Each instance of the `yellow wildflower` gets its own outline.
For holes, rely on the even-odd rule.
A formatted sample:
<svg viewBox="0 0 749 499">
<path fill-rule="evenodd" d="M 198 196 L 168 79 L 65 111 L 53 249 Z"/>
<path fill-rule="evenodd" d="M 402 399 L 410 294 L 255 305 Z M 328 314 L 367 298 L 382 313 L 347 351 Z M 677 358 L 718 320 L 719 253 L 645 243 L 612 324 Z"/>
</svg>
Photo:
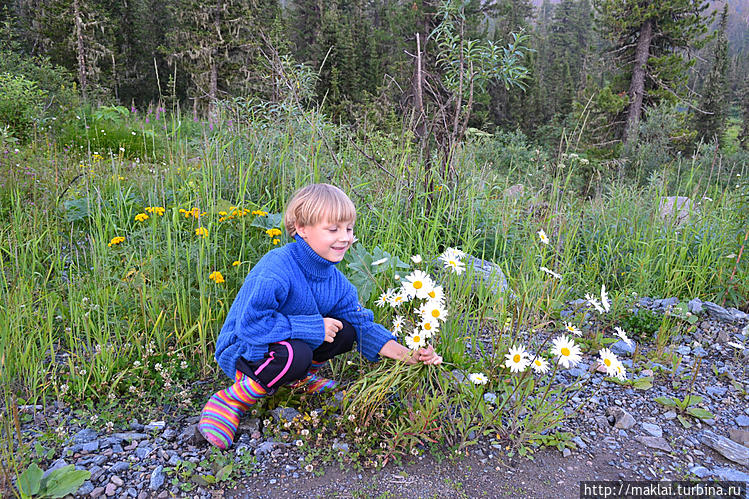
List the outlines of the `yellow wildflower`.
<svg viewBox="0 0 749 499">
<path fill-rule="evenodd" d="M 161 216 L 163 216 L 165 212 L 165 208 L 156 206 L 154 207 L 149 206 L 144 208 L 144 210 L 150 213 L 155 214 Z M 184 212 L 184 209 L 179 211 Z"/>
<path fill-rule="evenodd" d="M 274 245 L 277 245 L 280 241 L 280 240 L 276 238 L 272 240 L 272 244 Z"/>
<path fill-rule="evenodd" d="M 222 216 L 222 218 L 221 216 L 218 220 L 219 222 L 223 222 L 227 219 L 226 218 Z"/>
<path fill-rule="evenodd" d="M 108 245 L 110 247 L 117 245 L 124 241 L 126 239 L 122 236 L 118 236 L 113 238 L 112 239 Z"/>
<path fill-rule="evenodd" d="M 282 234 L 281 230 L 280 230 L 276 228 L 272 228 L 267 230 L 266 229 L 266 234 L 270 237 L 280 236 Z"/>
<path fill-rule="evenodd" d="M 208 231 L 206 228 L 202 227 L 199 227 L 195 229 L 195 233 L 196 235 L 204 237 L 204 238 L 208 236 Z"/>
<path fill-rule="evenodd" d="M 232 263 L 232 266 L 237 266 L 241 265 L 242 262 L 238 260 L 237 260 Z"/>
<path fill-rule="evenodd" d="M 225 280 L 222 274 L 218 271 L 214 271 L 209 275 L 209 279 L 213 280 L 216 284 L 225 282 Z"/>
<path fill-rule="evenodd" d="M 146 213 L 140 213 L 135 216 L 135 220 L 139 222 L 142 222 L 150 218 Z"/>
<path fill-rule="evenodd" d="M 264 216 L 268 214 L 269 213 L 261 210 L 255 210 L 251 212 L 251 214 L 259 216 Z"/>
<path fill-rule="evenodd" d="M 225 211 L 220 211 L 218 212 L 219 216 L 223 217 L 227 215 L 227 212 Z"/>
</svg>

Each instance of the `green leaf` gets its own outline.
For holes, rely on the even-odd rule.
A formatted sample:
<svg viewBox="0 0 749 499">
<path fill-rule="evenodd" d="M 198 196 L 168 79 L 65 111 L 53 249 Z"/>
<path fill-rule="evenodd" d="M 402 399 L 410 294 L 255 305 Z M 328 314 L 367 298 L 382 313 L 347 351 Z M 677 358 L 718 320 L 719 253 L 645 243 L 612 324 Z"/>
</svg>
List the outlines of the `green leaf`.
<svg viewBox="0 0 749 499">
<path fill-rule="evenodd" d="M 84 481 L 91 477 L 91 472 L 84 470 L 76 470 L 73 464 L 54 470 L 42 481 L 42 490 L 39 492 L 51 498 L 60 498 L 77 491 Z"/>
<path fill-rule="evenodd" d="M 642 390 L 647 390 L 653 387 L 653 376 L 647 376 L 636 379 L 632 381 L 632 385 L 635 389 Z"/>
<path fill-rule="evenodd" d="M 228 464 L 220 469 L 216 474 L 216 481 L 221 482 L 229 479 L 232 473 L 233 469 L 233 464 Z"/>
<path fill-rule="evenodd" d="M 655 401 L 661 404 L 671 407 L 676 407 L 677 405 L 675 401 L 672 398 L 663 396 L 661 397 L 656 397 Z"/>
<path fill-rule="evenodd" d="M 18 478 L 17 485 L 22 497 L 29 497 L 38 493 L 40 488 L 40 482 L 43 472 L 36 463 L 32 463 Z"/>
<path fill-rule="evenodd" d="M 689 407 L 686 412 L 697 418 L 704 419 L 713 419 L 716 417 L 709 411 L 701 408 L 695 407 Z"/>
<path fill-rule="evenodd" d="M 703 401 L 703 397 L 695 395 L 690 395 L 684 398 L 685 407 L 694 405 L 698 404 Z"/>
<path fill-rule="evenodd" d="M 684 428 L 687 429 L 691 428 L 693 426 L 689 421 L 687 418 L 682 415 L 677 415 L 677 418 Z"/>
</svg>

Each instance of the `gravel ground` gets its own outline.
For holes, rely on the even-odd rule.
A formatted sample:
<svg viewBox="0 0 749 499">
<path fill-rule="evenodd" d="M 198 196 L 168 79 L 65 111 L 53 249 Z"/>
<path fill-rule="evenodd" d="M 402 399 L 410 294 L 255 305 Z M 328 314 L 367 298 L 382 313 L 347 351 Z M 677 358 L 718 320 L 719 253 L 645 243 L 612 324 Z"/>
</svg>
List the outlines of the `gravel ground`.
<svg viewBox="0 0 749 499">
<path fill-rule="evenodd" d="M 507 457 L 505 450 L 495 441 L 479 439 L 465 455 L 448 459 L 426 452 L 375 470 L 347 462 L 307 465 L 302 447 L 298 447 L 281 426 L 297 412 L 289 406 L 272 410 L 273 419 L 244 418 L 236 444 L 224 455 L 216 453 L 194 433 L 197 416 L 180 415 L 146 424 L 133 420 L 106 430 L 81 427 L 70 408 L 53 405 L 21 408 L 32 416 L 22 427 L 23 441 L 33 447 L 45 432 L 58 431 L 68 436 L 63 445 L 39 464 L 50 469 L 71 464 L 91 472 L 91 478 L 79 488 L 76 497 L 264 497 L 579 497 L 578 481 L 601 479 L 715 479 L 749 481 L 749 403 L 747 371 L 748 350 L 737 346 L 749 343 L 749 327 L 746 315 L 738 311 L 712 309 L 706 306 L 694 331 L 675 338 L 669 348 L 681 357 L 681 363 L 666 365 L 646 359 L 651 346 L 641 345 L 634 371 L 624 343 L 611 347 L 628 363 L 632 379 L 653 377 L 652 388 L 640 389 L 603 380 L 589 354 L 576 369 L 559 372 L 557 381 L 567 384 L 585 380 L 584 387 L 573 400 L 581 406 L 558 429 L 574 433 L 574 448 L 538 450 L 531 459 Z M 658 396 L 684 397 L 697 363 L 698 368 L 691 392 L 705 398 L 698 406 L 716 415 L 714 419 L 683 418 L 690 428 L 681 423 L 678 412 L 655 401 Z M 329 441 L 332 455 L 349 453 L 348 442 Z M 664 300 L 643 299 L 642 305 L 658 310 Z M 220 477 L 223 472 L 230 479 L 211 485 L 209 475 Z"/>
</svg>

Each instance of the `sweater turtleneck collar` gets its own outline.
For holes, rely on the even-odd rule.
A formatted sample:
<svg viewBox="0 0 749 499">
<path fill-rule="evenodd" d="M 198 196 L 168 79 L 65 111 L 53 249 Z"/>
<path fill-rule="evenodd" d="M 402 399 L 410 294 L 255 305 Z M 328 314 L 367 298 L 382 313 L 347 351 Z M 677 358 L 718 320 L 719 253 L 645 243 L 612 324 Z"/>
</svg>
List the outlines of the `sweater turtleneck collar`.
<svg viewBox="0 0 749 499">
<path fill-rule="evenodd" d="M 315 252 L 302 237 L 297 234 L 294 236 L 296 243 L 291 245 L 291 251 L 303 272 L 310 278 L 317 279 L 323 279 L 329 277 L 333 269 L 337 262 L 332 262 L 322 257 Z"/>
</svg>

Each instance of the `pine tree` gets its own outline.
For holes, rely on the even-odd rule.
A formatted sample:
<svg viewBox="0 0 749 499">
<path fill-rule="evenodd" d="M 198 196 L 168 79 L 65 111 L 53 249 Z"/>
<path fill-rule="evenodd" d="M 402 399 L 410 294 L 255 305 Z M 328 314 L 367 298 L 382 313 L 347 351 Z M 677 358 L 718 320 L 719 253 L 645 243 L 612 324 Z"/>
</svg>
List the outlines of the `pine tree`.
<svg viewBox="0 0 749 499">
<path fill-rule="evenodd" d="M 711 20 L 711 16 L 702 16 L 707 7 L 708 3 L 702 0 L 593 0 L 603 34 L 613 45 L 611 52 L 624 70 L 628 88 L 629 101 L 622 136 L 624 143 L 635 140 L 644 104 L 655 104 L 667 95 L 678 96 L 684 93 L 686 70 L 693 63 L 686 58 L 683 49 L 698 48 L 705 43 L 704 35 Z"/>
<path fill-rule="evenodd" d="M 720 142 L 725 128 L 727 105 L 728 88 L 726 75 L 728 66 L 728 41 L 726 35 L 726 29 L 728 13 L 726 4 L 722 13 L 713 51 L 712 65 L 703 87 L 699 109 L 705 113 L 699 113 L 695 115 L 696 120 L 695 127 L 700 138 L 704 141 L 709 142 L 716 139 Z"/>
</svg>

